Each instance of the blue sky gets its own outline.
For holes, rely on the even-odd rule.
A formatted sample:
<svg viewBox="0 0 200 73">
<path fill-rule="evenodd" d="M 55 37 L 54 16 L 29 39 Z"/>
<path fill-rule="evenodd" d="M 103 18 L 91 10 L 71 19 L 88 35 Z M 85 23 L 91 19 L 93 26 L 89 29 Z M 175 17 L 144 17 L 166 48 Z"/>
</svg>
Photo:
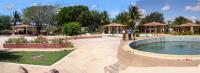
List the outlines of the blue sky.
<svg viewBox="0 0 200 73">
<path fill-rule="evenodd" d="M 157 11 L 163 13 L 164 13 L 165 19 L 167 20 L 171 20 L 175 18 L 177 16 L 184 16 L 192 20 L 198 19 L 199 21 L 200 19 L 200 0 L 0 0 L 0 14 L 6 15 L 10 15 L 14 10 L 18 10 L 18 11 L 22 12 L 23 9 L 30 6 L 36 5 L 53 4 L 57 4 L 63 7 L 63 6 L 82 5 L 86 5 L 92 10 L 97 10 L 101 11 L 105 10 L 109 12 L 110 16 L 113 18 L 118 14 L 123 11 L 125 11 L 128 9 L 129 5 L 137 5 L 144 14 L 146 15 L 152 12 Z"/>
</svg>

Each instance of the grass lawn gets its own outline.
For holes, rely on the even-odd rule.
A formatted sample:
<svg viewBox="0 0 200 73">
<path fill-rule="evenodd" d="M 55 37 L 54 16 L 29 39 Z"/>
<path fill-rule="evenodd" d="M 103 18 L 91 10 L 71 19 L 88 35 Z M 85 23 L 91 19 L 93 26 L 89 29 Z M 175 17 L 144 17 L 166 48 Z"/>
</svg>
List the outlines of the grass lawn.
<svg viewBox="0 0 200 73">
<path fill-rule="evenodd" d="M 41 51 L 37 52 L 39 51 L 24 52 L 23 51 L 17 52 L 12 52 L 0 51 L 0 62 L 7 62 L 18 63 L 27 64 L 42 65 L 48 65 L 46 66 L 54 64 L 56 62 L 61 59 L 65 56 L 69 54 L 69 53 L 73 51 L 74 50 L 66 50 L 64 51 Z"/>
</svg>

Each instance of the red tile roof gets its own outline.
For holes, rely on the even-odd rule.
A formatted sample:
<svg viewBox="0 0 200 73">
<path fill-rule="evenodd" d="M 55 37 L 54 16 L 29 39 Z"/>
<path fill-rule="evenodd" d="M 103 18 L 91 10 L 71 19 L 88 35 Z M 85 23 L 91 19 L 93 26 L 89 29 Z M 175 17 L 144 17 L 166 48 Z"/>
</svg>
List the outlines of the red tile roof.
<svg viewBox="0 0 200 73">
<path fill-rule="evenodd" d="M 196 26 L 200 26 L 200 25 L 192 23 L 188 23 L 184 24 L 178 25 L 178 27 L 185 27 Z"/>
<path fill-rule="evenodd" d="M 105 27 L 109 27 L 122 26 L 127 26 L 125 25 L 124 25 L 116 23 L 111 23 L 107 25 L 105 25 Z"/>
<path fill-rule="evenodd" d="M 34 28 L 35 26 L 30 25 L 22 23 L 22 24 L 14 26 L 11 27 L 15 28 Z"/>
<path fill-rule="evenodd" d="M 142 26 L 165 26 L 167 24 L 164 24 L 156 22 L 150 22 L 152 23 L 147 23 Z"/>
</svg>

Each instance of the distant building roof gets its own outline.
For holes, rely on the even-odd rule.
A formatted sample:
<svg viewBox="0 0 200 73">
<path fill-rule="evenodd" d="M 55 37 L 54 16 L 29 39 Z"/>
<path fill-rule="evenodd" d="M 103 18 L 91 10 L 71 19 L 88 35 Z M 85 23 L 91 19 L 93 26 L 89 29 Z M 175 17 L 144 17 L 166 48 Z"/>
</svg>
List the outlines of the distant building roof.
<svg viewBox="0 0 200 73">
<path fill-rule="evenodd" d="M 142 26 L 165 26 L 167 24 L 164 24 L 156 22 L 150 22 L 152 23 L 147 23 Z"/>
<path fill-rule="evenodd" d="M 118 27 L 120 26 L 123 27 L 128 25 L 124 25 L 116 23 L 110 23 L 110 24 L 103 26 L 106 27 Z"/>
<path fill-rule="evenodd" d="M 21 25 L 11 26 L 14 28 L 34 28 L 35 26 L 30 25 L 23 23 L 19 24 Z"/>
<path fill-rule="evenodd" d="M 176 26 L 179 27 L 187 27 L 196 26 L 200 26 L 200 25 L 192 23 L 185 23 L 187 24 L 183 24 Z"/>
</svg>

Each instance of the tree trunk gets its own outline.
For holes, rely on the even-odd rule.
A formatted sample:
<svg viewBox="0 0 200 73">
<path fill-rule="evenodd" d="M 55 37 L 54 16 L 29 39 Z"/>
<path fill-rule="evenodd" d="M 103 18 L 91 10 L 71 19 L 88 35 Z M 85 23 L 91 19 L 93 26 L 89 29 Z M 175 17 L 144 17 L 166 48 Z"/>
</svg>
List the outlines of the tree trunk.
<svg viewBox="0 0 200 73">
<path fill-rule="evenodd" d="M 40 35 L 41 34 L 40 30 L 41 32 L 41 26 L 39 22 L 36 23 L 37 27 L 37 35 Z"/>
</svg>

